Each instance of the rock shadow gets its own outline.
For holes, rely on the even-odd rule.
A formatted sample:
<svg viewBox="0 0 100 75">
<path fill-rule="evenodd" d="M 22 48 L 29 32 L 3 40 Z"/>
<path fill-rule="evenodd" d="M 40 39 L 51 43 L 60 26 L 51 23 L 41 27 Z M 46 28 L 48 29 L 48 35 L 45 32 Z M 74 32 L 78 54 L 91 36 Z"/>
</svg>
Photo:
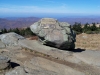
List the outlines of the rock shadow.
<svg viewBox="0 0 100 75">
<path fill-rule="evenodd" d="M 68 51 L 75 52 L 82 52 L 86 50 L 84 49 L 79 48 L 70 50 Z"/>
<path fill-rule="evenodd" d="M 64 43 L 64 44 L 60 46 L 61 45 L 56 45 L 56 44 L 49 41 L 47 41 L 46 44 L 43 45 L 48 46 L 54 48 L 55 48 L 66 51 L 77 52 L 82 52 L 86 50 L 84 49 L 78 48 L 76 49 L 72 49 L 76 46 L 73 44 L 71 48 L 71 46 L 66 47 L 66 44 L 68 43 Z"/>
<path fill-rule="evenodd" d="M 21 66 L 19 64 L 14 62 L 10 62 L 11 64 L 11 68 L 16 68 L 14 67 Z"/>
</svg>

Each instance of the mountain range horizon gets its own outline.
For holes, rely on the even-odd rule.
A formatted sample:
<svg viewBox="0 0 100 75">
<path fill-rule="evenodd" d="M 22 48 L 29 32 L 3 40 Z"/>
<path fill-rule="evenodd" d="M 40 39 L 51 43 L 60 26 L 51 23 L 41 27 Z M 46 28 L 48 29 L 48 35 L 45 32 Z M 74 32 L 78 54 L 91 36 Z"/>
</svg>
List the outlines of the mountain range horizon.
<svg viewBox="0 0 100 75">
<path fill-rule="evenodd" d="M 51 18 L 55 18 L 57 19 L 62 18 L 100 18 L 100 15 L 96 15 L 95 13 L 95 15 L 91 15 L 79 14 L 41 14 L 27 15 L 23 15 L 19 14 L 21 15 L 4 15 L 0 16 L 0 18 L 9 18 L 7 19 L 12 18 L 22 18 L 33 17 L 44 18 L 46 17 Z"/>
<path fill-rule="evenodd" d="M 0 18 L 0 26 L 1 30 L 3 28 L 9 29 L 10 28 L 19 28 L 28 27 L 32 24 L 36 22 L 42 18 L 45 18 L 43 17 L 34 17 L 30 16 L 32 17 L 10 17 Z M 70 16 L 72 17 L 66 16 L 64 17 L 56 18 L 54 18 L 61 22 L 67 22 L 72 25 L 76 22 L 83 24 L 90 23 L 88 24 L 95 23 L 100 23 L 100 17 L 98 16 L 89 16 L 91 17 L 86 16 L 82 17 L 84 16 L 80 17 L 82 16 L 75 17 L 77 16 Z M 49 18 L 53 18 L 55 17 L 46 17 Z"/>
</svg>

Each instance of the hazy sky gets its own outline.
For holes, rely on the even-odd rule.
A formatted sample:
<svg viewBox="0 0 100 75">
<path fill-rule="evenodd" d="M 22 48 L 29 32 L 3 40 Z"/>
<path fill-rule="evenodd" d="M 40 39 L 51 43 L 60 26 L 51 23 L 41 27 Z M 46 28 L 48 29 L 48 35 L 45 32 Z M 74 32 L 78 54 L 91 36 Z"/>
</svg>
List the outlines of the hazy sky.
<svg viewBox="0 0 100 75">
<path fill-rule="evenodd" d="M 53 15 L 51 16 L 56 15 L 62 16 L 69 15 L 100 15 L 100 0 L 0 0 L 0 17 L 4 17 L 2 16 L 7 17 L 5 16 L 10 17 L 29 16 L 43 16 L 41 15 L 48 16 L 46 17 Z"/>
</svg>

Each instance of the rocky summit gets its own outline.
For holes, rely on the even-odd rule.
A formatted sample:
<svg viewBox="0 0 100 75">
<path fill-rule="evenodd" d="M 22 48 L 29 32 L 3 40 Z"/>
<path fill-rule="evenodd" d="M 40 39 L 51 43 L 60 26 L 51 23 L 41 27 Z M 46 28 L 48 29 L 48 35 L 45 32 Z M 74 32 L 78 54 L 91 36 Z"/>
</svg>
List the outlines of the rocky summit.
<svg viewBox="0 0 100 75">
<path fill-rule="evenodd" d="M 31 31 L 36 34 L 39 38 L 40 42 L 43 42 L 41 43 L 49 46 L 51 46 L 61 49 L 74 49 L 75 47 L 75 43 L 74 45 L 76 35 L 72 29 L 71 28 L 70 24 L 69 24 L 66 22 L 59 22 L 55 19 L 51 18 L 42 18 L 42 19 L 37 22 L 36 22 L 30 26 Z"/>
<path fill-rule="evenodd" d="M 52 47 L 46 46 L 40 43 L 39 41 L 35 40 L 29 40 L 13 32 L 14 33 L 10 33 L 2 34 L 0 36 L 0 40 L 1 44 L 0 45 L 1 46 L 0 51 L 0 75 L 100 75 L 100 50 L 96 51 L 86 50 L 82 51 L 80 48 L 79 50 L 67 51 Z"/>
</svg>

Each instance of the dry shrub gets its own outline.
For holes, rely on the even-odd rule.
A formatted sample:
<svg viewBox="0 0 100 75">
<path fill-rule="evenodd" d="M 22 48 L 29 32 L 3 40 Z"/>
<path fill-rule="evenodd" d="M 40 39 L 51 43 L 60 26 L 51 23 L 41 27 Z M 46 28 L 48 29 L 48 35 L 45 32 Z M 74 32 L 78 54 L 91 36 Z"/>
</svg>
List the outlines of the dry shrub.
<svg viewBox="0 0 100 75">
<path fill-rule="evenodd" d="M 37 36 L 33 36 L 28 39 L 30 40 L 38 40 L 38 37 Z"/>
</svg>

